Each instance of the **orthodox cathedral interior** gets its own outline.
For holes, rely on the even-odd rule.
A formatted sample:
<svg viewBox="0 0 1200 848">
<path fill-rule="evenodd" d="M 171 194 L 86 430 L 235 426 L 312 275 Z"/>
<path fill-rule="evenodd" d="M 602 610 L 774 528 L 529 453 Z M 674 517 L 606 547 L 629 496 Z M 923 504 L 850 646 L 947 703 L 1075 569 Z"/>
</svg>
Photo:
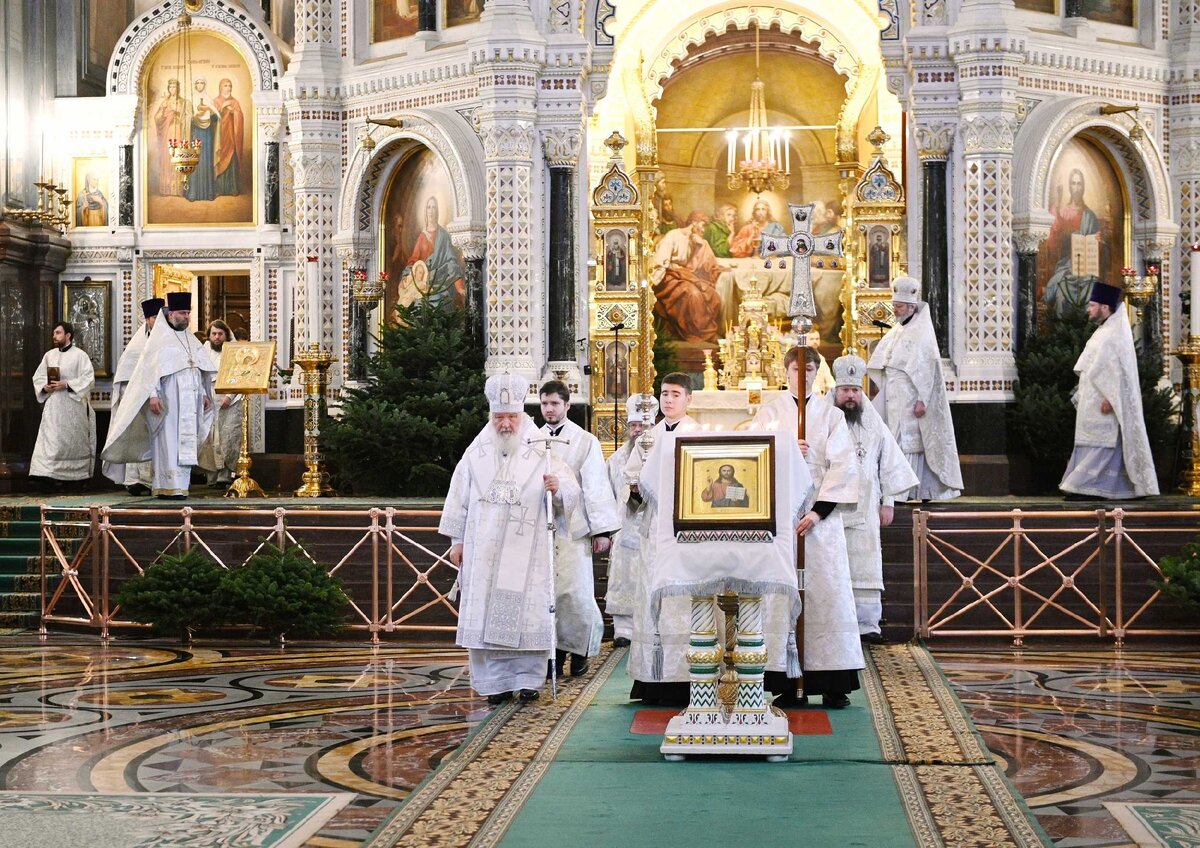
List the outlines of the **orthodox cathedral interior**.
<svg viewBox="0 0 1200 848">
<path fill-rule="evenodd" d="M 1176 586 L 1200 574 L 1200 521 L 1200 0 L 280 0 L 5 0 L 0 6 L 3 160 L 0 187 L 0 845 L 451 846 L 806 844 L 1108 848 L 1186 845 L 1200 829 L 1200 605 Z M 491 704 L 472 687 L 467 652 L 455 645 L 457 571 L 439 527 L 441 496 L 330 484 L 326 424 L 379 384 L 380 353 L 415 303 L 464 316 L 484 372 L 528 380 L 525 410 L 541 424 L 538 387 L 556 379 L 570 392 L 570 418 L 598 438 L 606 458 L 628 438 L 630 397 L 652 393 L 666 370 L 687 373 L 695 387 L 689 411 L 706 433 L 739 432 L 788 387 L 784 353 L 801 338 L 830 364 L 850 353 L 868 361 L 894 324 L 893 280 L 913 277 L 930 321 L 962 477 L 960 499 L 900 502 L 883 534 L 883 644 L 863 644 L 862 686 L 846 709 L 786 709 L 793 746 L 781 762 L 712 753 L 668 763 L 659 751 L 673 710 L 630 702 L 627 647 L 613 643 L 612 616 L 588 672 L 548 684 L 539 702 Z M 30 384 L 61 321 L 90 362 L 98 452 L 115 417 L 117 363 L 141 329 L 143 300 L 187 293 L 200 338 L 218 318 L 264 358 L 235 427 L 233 497 L 195 481 L 184 504 L 127 494 L 100 473 L 63 489 L 30 475 L 44 404 Z M 120 590 L 170 552 L 196 549 L 232 571 L 268 544 L 297 548 L 341 582 L 345 629 L 332 641 L 216 628 L 151 633 L 123 613 Z M 1076 376 L 1061 340 L 1079 338 L 1094 283 L 1119 288 L 1133 339 L 1159 496 L 1069 503 L 1056 488 L 1071 447 Z M 604 610 L 610 556 L 595 557 L 595 597 Z"/>
</svg>

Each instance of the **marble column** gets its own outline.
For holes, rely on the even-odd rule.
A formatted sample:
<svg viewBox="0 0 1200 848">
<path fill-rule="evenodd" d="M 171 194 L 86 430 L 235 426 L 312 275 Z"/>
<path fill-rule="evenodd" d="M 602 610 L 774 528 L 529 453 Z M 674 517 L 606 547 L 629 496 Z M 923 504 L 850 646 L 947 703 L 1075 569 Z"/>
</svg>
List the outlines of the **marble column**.
<svg viewBox="0 0 1200 848">
<path fill-rule="evenodd" d="M 922 258 L 921 266 L 923 298 L 927 303 L 942 358 L 949 358 L 949 312 L 948 233 L 946 183 L 946 171 L 953 128 L 950 124 L 918 125 L 916 131 L 919 157 L 922 165 Z"/>
<path fill-rule="evenodd" d="M 266 142 L 265 185 L 264 210 L 264 223 L 268 225 L 278 225 L 280 221 L 280 177 L 279 142 Z"/>
<path fill-rule="evenodd" d="M 1025 250 L 1018 240 L 1017 256 L 1018 268 L 1018 304 L 1015 348 L 1018 353 L 1025 349 L 1028 344 L 1036 335 L 1036 317 L 1037 295 L 1036 291 L 1037 265 L 1037 249 Z"/>
<path fill-rule="evenodd" d="M 575 364 L 576 316 L 576 290 L 575 194 L 576 164 L 583 135 L 577 128 L 543 130 L 543 146 L 549 169 L 549 246 L 548 301 L 548 358 L 552 368 Z"/>
<path fill-rule="evenodd" d="M 436 0 L 418 0 L 418 30 L 422 32 L 432 32 L 437 30 L 437 5 Z"/>
<path fill-rule="evenodd" d="M 124 227 L 131 227 L 134 223 L 134 187 L 133 164 L 133 145 L 121 145 L 120 150 L 120 160 L 118 194 L 118 225 Z"/>
</svg>

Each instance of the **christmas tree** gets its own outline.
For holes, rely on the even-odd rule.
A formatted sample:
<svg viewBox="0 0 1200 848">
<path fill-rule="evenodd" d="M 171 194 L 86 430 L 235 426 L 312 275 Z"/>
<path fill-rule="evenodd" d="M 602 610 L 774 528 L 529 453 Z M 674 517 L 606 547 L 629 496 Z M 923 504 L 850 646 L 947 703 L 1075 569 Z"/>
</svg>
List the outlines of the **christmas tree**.
<svg viewBox="0 0 1200 848">
<path fill-rule="evenodd" d="M 471 315 L 466 310 L 445 308 L 423 299 L 411 305 L 396 307 L 396 323 L 384 327 L 376 352 L 368 359 L 368 384 L 345 391 L 341 417 L 327 422 L 323 434 L 327 454 L 343 484 L 358 494 L 382 494 L 404 496 L 441 496 L 446 493 L 454 467 L 487 420 L 487 402 L 483 393 L 485 352 L 472 332 Z"/>
</svg>

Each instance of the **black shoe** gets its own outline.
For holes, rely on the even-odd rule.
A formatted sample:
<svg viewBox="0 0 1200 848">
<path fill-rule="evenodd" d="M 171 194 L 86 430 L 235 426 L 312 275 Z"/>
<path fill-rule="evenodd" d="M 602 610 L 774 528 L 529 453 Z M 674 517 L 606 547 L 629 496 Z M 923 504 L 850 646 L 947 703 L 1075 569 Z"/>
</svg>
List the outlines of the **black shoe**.
<svg viewBox="0 0 1200 848">
<path fill-rule="evenodd" d="M 615 648 L 628 647 L 631 643 L 630 639 L 623 637 L 616 637 L 613 641 L 613 647 Z"/>
<path fill-rule="evenodd" d="M 806 695 L 798 695 L 794 692 L 786 692 L 774 698 L 773 706 L 783 709 L 789 709 L 802 707 L 808 705 L 808 699 Z"/>
<path fill-rule="evenodd" d="M 588 672 L 589 668 L 588 658 L 584 656 L 572 653 L 571 656 L 571 666 L 570 677 L 575 678 L 580 677 L 584 675 Z"/>
<path fill-rule="evenodd" d="M 864 643 L 871 645 L 882 645 L 887 644 L 887 640 L 882 633 L 874 632 L 860 635 L 860 640 Z"/>
<path fill-rule="evenodd" d="M 138 496 L 142 496 L 149 495 L 152 491 L 149 487 L 139 483 L 133 484 L 126 487 L 127 492 L 131 495 Z"/>
<path fill-rule="evenodd" d="M 528 689 L 520 689 L 518 696 L 519 700 L 523 703 L 527 703 L 536 700 L 540 697 L 540 693 L 536 690 Z"/>
<path fill-rule="evenodd" d="M 849 706 L 851 702 L 847 694 L 841 693 L 827 693 L 822 696 L 822 700 L 823 706 L 834 709 L 842 709 Z"/>
<path fill-rule="evenodd" d="M 177 501 L 186 500 L 188 495 L 157 495 L 156 497 L 157 499 Z"/>
<path fill-rule="evenodd" d="M 512 695 L 511 691 L 493 694 L 487 696 L 487 701 L 489 705 L 496 706 L 504 703 L 511 699 Z"/>
<path fill-rule="evenodd" d="M 1086 494 L 1076 493 L 1067 493 L 1063 496 L 1065 501 L 1076 501 L 1087 502 L 1104 500 L 1098 496 Z"/>
</svg>

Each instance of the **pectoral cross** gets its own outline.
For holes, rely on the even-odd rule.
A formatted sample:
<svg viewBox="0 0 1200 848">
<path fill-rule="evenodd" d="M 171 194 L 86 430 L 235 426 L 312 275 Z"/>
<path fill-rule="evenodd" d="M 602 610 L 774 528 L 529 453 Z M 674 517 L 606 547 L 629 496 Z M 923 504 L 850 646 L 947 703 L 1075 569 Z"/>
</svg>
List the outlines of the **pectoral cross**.
<svg viewBox="0 0 1200 848">
<path fill-rule="evenodd" d="M 789 237 L 763 235 L 760 247 L 760 255 L 765 259 L 776 256 L 792 256 L 792 287 L 788 311 L 789 317 L 814 319 L 816 315 L 809 258 L 814 255 L 843 256 L 843 230 L 817 235 L 812 234 L 812 214 L 815 204 L 789 204 L 788 205 L 794 231 Z"/>
</svg>

